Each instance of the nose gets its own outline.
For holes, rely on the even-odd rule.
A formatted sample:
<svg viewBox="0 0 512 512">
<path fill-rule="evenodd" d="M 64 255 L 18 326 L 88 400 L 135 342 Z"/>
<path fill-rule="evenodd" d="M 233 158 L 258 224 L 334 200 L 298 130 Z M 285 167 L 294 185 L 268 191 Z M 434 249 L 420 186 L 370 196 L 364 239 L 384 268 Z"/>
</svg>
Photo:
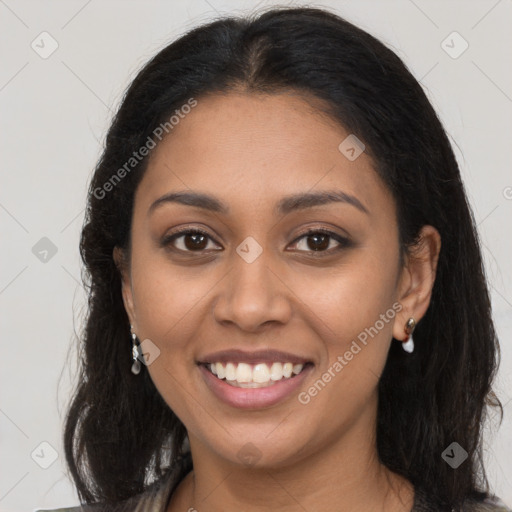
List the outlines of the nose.
<svg viewBox="0 0 512 512">
<path fill-rule="evenodd" d="M 251 332 L 259 332 L 270 324 L 286 324 L 290 319 L 292 312 L 290 296 L 291 292 L 277 270 L 275 264 L 272 269 L 270 263 L 264 256 L 265 252 L 250 264 L 236 254 L 231 269 L 222 281 L 221 288 L 213 309 L 214 317 L 221 324 L 234 324 L 244 331 Z"/>
</svg>

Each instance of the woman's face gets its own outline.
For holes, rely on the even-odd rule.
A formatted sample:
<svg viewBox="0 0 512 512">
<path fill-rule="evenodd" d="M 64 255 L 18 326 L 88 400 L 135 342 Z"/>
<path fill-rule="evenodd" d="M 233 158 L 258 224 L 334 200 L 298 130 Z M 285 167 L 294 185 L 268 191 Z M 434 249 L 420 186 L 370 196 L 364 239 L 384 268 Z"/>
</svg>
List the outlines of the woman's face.
<svg viewBox="0 0 512 512">
<path fill-rule="evenodd" d="M 148 372 L 165 401 L 187 427 L 193 450 L 230 462 L 278 467 L 322 451 L 351 436 L 353 440 L 374 430 L 378 379 L 384 367 L 392 336 L 403 338 L 403 324 L 408 315 L 401 301 L 410 284 L 399 262 L 398 228 L 393 198 L 374 170 L 369 156 L 350 139 L 339 146 L 350 134 L 320 114 L 296 94 L 261 95 L 232 93 L 199 99 L 197 105 L 153 151 L 147 170 L 136 192 L 132 229 L 131 267 L 124 277 L 123 294 L 130 319 L 149 357 Z M 193 233 L 177 234 L 185 228 Z M 331 194 L 319 199 L 317 194 Z"/>
</svg>

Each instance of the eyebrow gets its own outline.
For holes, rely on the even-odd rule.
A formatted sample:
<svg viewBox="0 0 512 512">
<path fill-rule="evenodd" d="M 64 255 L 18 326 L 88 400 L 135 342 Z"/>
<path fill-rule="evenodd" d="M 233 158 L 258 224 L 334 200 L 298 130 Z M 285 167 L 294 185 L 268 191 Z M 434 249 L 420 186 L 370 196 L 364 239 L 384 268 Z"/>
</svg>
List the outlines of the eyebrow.
<svg viewBox="0 0 512 512">
<path fill-rule="evenodd" d="M 364 213 L 369 214 L 368 209 L 354 196 L 345 192 L 337 190 L 329 190 L 325 191 L 300 193 L 284 197 L 276 204 L 276 213 L 285 214 L 317 206 L 322 206 L 331 203 L 345 203 L 353 206 Z M 148 211 L 149 216 L 159 207 L 165 204 L 172 203 L 176 203 L 188 206 L 197 207 L 209 211 L 222 214 L 228 214 L 230 210 L 228 206 L 223 203 L 216 198 L 210 195 L 197 192 L 179 191 L 166 194 L 152 203 Z"/>
<path fill-rule="evenodd" d="M 288 196 L 279 201 L 277 205 L 277 211 L 282 214 L 287 214 L 296 210 L 300 210 L 316 206 L 320 206 L 331 203 L 345 203 L 355 207 L 364 213 L 369 214 L 368 209 L 363 205 L 359 199 L 352 195 L 342 191 L 336 190 L 325 191 L 302 193 Z"/>
</svg>

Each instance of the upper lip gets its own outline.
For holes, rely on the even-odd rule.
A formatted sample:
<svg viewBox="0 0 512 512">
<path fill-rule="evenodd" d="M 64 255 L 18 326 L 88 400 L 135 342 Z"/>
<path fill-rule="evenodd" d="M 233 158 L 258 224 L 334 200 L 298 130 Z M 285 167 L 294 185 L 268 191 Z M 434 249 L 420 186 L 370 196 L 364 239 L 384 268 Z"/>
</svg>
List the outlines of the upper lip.
<svg viewBox="0 0 512 512">
<path fill-rule="evenodd" d="M 310 362 L 307 358 L 289 353 L 275 350 L 261 350 L 249 352 L 242 350 L 232 349 L 211 353 L 203 356 L 198 359 L 199 364 L 213 363 L 242 362 L 250 364 L 269 362 L 289 362 L 295 364 L 303 364 Z"/>
</svg>

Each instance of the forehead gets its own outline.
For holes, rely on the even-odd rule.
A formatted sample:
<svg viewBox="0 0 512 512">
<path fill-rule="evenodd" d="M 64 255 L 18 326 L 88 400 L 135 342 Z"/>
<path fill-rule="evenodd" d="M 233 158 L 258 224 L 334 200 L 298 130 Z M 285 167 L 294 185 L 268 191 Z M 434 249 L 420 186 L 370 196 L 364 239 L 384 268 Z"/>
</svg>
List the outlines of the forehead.
<svg viewBox="0 0 512 512">
<path fill-rule="evenodd" d="M 371 158 L 364 152 L 353 161 L 340 150 L 340 146 L 351 134 L 316 107 L 312 99 L 295 94 L 271 94 L 230 93 L 214 95 L 197 99 L 197 105 L 181 118 L 172 130 L 152 152 L 146 173 L 136 194 L 146 206 L 168 191 L 188 189 L 214 194 L 227 203 L 237 203 L 246 208 L 264 202 L 275 203 L 284 195 L 336 188 L 355 196 L 365 205 L 375 204 L 383 208 L 392 206 L 389 192 L 374 170 Z"/>
</svg>

